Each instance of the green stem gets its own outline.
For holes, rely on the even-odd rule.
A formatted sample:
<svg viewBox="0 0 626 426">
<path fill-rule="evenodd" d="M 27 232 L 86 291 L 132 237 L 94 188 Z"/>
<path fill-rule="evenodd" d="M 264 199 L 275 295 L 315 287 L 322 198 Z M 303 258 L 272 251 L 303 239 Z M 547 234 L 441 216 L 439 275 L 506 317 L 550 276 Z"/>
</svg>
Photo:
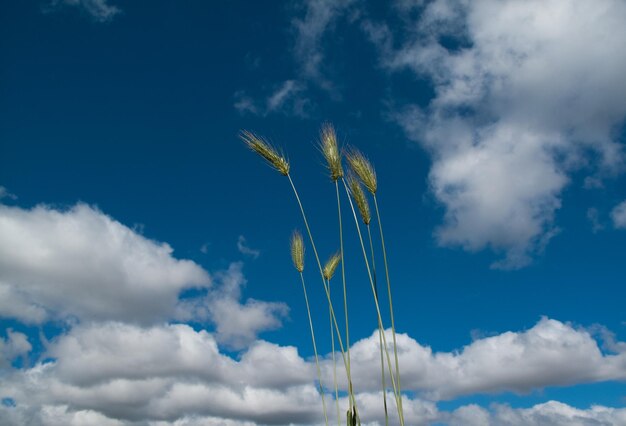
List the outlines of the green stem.
<svg viewBox="0 0 626 426">
<path fill-rule="evenodd" d="M 398 394 L 395 377 L 393 371 L 387 347 L 386 337 L 383 329 L 382 316 L 380 310 L 379 303 L 372 276 L 362 235 L 354 207 L 349 192 L 347 185 L 344 179 L 342 179 L 350 204 L 354 218 L 357 231 L 361 245 L 363 255 L 370 283 L 374 298 L 378 319 L 379 329 L 381 330 L 387 363 L 390 374 L 400 422 L 401 426 L 404 426 L 404 421 L 401 404 L 398 400 L 402 396 Z"/>
<path fill-rule="evenodd" d="M 388 411 L 386 393 L 386 388 L 384 367 L 382 334 L 379 328 L 379 347 L 380 351 L 381 373 L 381 382 L 382 386 L 383 398 L 385 417 L 385 425 L 388 426 L 389 422 L 388 417 Z M 375 262 L 375 258 L 372 237 L 369 222 L 366 226 L 369 240 L 371 256 L 373 279 L 374 277 L 374 285 L 376 296 L 378 296 L 377 287 L 377 278 Z"/>
<path fill-rule="evenodd" d="M 341 211 L 341 206 L 339 194 L 339 188 L 337 180 L 335 180 L 339 226 L 340 245 L 341 265 L 342 277 L 343 289 L 344 311 L 345 318 L 346 338 L 347 359 L 348 367 L 350 367 L 351 360 L 350 353 L 350 344 L 349 329 L 348 314 L 347 293 L 345 273 L 344 251 L 343 240 L 342 218 Z"/>
<path fill-rule="evenodd" d="M 316 341 L 313 326 L 310 310 L 306 288 L 304 278 L 302 272 L 300 273 L 303 289 L 307 311 L 310 327 L 315 358 L 315 360 L 318 378 L 318 382 L 323 405 L 323 409 L 325 420 L 325 424 L 328 425 L 328 420 L 325 400 L 322 381 L 321 376 L 321 372 L 319 364 L 318 354 L 316 346 Z"/>
<path fill-rule="evenodd" d="M 348 382 L 348 387 L 349 397 L 356 411 L 356 401 L 353 390 L 350 367 L 346 359 L 344 348 L 331 299 L 329 289 L 324 278 L 323 269 L 320 260 L 312 235 L 305 212 L 298 193 L 290 175 L 288 174 L 287 176 L 292 188 L 300 209 L 314 253 L 321 277 L 331 313 L 341 351 L 344 364 L 346 371 Z"/>
<path fill-rule="evenodd" d="M 333 325 L 332 316 L 329 309 L 330 332 L 331 338 L 331 348 L 333 368 L 333 379 L 335 394 L 335 400 L 337 415 L 338 426 L 341 424 L 340 416 L 339 397 L 338 392 L 337 373 L 337 369 L 335 353 L 335 342 Z M 329 289 L 330 291 L 330 279 L 328 282 Z"/>
<path fill-rule="evenodd" d="M 392 333 L 394 348 L 394 354 L 398 392 L 401 392 L 400 372 L 397 351 L 397 344 L 395 326 L 394 315 L 390 282 L 388 267 L 387 257 L 382 226 L 376 195 L 374 192 L 373 196 L 377 218 L 377 220 L 379 227 L 381 242 L 383 251 L 383 255 L 387 284 L 388 298 L 389 302 Z M 402 404 L 401 397 L 400 399 L 400 404 Z"/>
</svg>

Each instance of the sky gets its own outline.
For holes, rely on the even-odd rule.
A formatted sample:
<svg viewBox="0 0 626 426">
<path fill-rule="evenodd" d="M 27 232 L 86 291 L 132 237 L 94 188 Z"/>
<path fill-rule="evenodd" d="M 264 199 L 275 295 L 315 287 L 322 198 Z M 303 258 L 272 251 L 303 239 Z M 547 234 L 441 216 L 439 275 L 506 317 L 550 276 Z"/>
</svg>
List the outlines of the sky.
<svg viewBox="0 0 626 426">
<path fill-rule="evenodd" d="M 387 3 L 358 0 L 229 1 L 23 0 L 0 3 L 0 421 L 7 425 L 324 425 L 306 308 L 300 278 L 289 256 L 291 232 L 305 229 L 289 182 L 246 148 L 238 136 L 243 128 L 264 136 L 287 155 L 322 261 L 339 249 L 336 193 L 319 149 L 320 127 L 332 122 L 341 146 L 358 148 L 373 162 L 378 178 L 377 196 L 389 259 L 406 425 L 626 425 L 626 261 L 626 84 L 626 3 L 621 0 L 395 0 Z M 354 388 L 363 425 L 384 424 L 375 308 L 346 192 L 341 192 Z M 327 401 L 331 402 L 332 368 L 328 308 L 311 248 L 306 239 L 305 271 Z M 345 374 L 339 377 L 341 407 L 347 407 Z M 330 281 L 334 299 L 341 306 L 339 277 Z M 381 268 L 377 221 L 372 220 L 379 272 Z M 390 425 L 399 423 L 390 399 Z M 383 302 L 384 327 L 389 327 L 388 310 Z"/>
</svg>

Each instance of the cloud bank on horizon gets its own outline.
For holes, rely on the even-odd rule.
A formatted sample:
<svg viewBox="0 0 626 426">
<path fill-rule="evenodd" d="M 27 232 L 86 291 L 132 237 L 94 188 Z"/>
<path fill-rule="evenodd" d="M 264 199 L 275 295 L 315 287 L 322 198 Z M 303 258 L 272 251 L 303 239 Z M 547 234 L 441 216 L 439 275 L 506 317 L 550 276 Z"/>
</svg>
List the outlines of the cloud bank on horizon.
<svg viewBox="0 0 626 426">
<path fill-rule="evenodd" d="M 263 331 L 279 327 L 287 307 L 280 303 L 248 300 L 242 304 L 243 264 L 233 262 L 228 269 L 210 274 L 192 261 L 175 259 L 169 245 L 148 239 L 92 207 L 80 204 L 63 211 L 40 205 L 30 209 L 0 205 L 0 280 L 3 290 L 0 316 L 39 325 L 52 321 L 63 324 L 63 331 L 50 341 L 35 342 L 23 333 L 10 330 L 0 342 L 0 367 L 2 371 L 0 418 L 3 424 L 154 424 L 162 425 L 199 424 L 317 424 L 322 421 L 313 360 L 303 358 L 295 347 L 277 345 L 257 338 Z M 626 380 L 626 342 L 615 342 L 608 330 L 580 327 L 543 317 L 532 329 L 477 339 L 453 352 L 435 352 L 403 333 L 397 337 L 404 389 L 417 395 L 406 399 L 405 412 L 411 425 L 442 421 L 452 424 L 486 424 L 506 420 L 513 424 L 527 424 L 538 419 L 560 425 L 597 421 L 615 424 L 625 419 L 626 410 L 597 406 L 582 410 L 554 401 L 521 410 L 502 405 L 487 409 L 469 404 L 452 411 L 439 411 L 436 402 L 470 395 L 513 392 L 522 394 L 547 387 Z M 353 377 L 362 416 L 380 424 L 384 419 L 378 388 L 378 337 L 375 333 L 352 344 Z M 332 383 L 330 353 L 322 360 L 323 382 Z M 197 330 L 179 320 L 211 324 L 215 331 Z M 187 288 L 199 288 L 205 291 L 195 298 L 179 298 Z M 234 348 L 242 352 L 235 358 L 223 351 Z M 32 349 L 38 343 L 45 345 L 39 354 Z M 59 285 L 64 289 L 61 293 L 49 290 Z M 134 298 L 137 293 L 144 295 L 141 304 Z M 85 298 L 84 291 L 99 295 Z M 14 363 L 23 360 L 20 369 Z"/>
</svg>

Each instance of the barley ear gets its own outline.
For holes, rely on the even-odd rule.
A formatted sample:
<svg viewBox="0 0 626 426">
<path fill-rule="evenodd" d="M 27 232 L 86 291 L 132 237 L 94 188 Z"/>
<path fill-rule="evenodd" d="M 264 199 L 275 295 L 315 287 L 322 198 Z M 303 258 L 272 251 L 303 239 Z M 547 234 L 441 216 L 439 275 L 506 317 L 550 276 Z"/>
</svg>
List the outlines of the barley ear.
<svg viewBox="0 0 626 426">
<path fill-rule="evenodd" d="M 341 261 L 341 256 L 339 252 L 337 252 L 330 257 L 326 263 L 323 269 L 323 275 L 326 280 L 330 280 L 333 276 L 337 267 Z"/>
<path fill-rule="evenodd" d="M 335 131 L 331 124 L 324 124 L 320 133 L 320 149 L 327 163 L 327 166 L 330 172 L 331 179 L 335 181 L 343 176 L 344 174 L 341 162 L 341 155 L 338 148 L 337 139 Z"/>
<path fill-rule="evenodd" d="M 304 269 L 304 247 L 302 235 L 299 231 L 294 231 L 291 238 L 291 255 L 293 263 L 298 272 L 302 273 Z"/>
<path fill-rule="evenodd" d="M 350 191 L 356 203 L 363 221 L 365 225 L 369 225 L 371 221 L 371 215 L 368 201 L 359 182 L 351 172 L 348 176 L 347 180 Z"/>
<path fill-rule="evenodd" d="M 265 159 L 268 164 L 285 176 L 289 174 L 290 166 L 288 160 L 274 147 L 264 139 L 251 132 L 244 130 L 242 130 L 239 135 L 240 138 L 250 149 L 258 154 Z"/>
<path fill-rule="evenodd" d="M 377 190 L 377 180 L 375 171 L 372 165 L 365 155 L 359 151 L 351 147 L 346 154 L 346 158 L 352 171 L 356 174 L 363 184 L 372 194 L 375 194 Z"/>
</svg>

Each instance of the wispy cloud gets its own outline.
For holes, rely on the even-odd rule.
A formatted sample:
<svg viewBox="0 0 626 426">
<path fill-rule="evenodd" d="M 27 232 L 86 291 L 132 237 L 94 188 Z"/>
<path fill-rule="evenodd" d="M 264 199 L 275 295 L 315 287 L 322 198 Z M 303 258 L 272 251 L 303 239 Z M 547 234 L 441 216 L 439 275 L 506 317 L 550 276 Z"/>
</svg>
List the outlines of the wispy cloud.
<svg viewBox="0 0 626 426">
<path fill-rule="evenodd" d="M 322 88 L 333 100 L 341 98 L 336 86 L 328 75 L 333 69 L 332 65 L 325 60 L 325 52 L 324 41 L 329 38 L 339 20 L 348 16 L 358 0 L 306 0 L 298 4 L 298 9 L 302 11 L 301 16 L 296 17 L 291 21 L 295 35 L 292 49 L 295 68 L 294 77 L 275 84 L 271 90 L 257 98 L 250 95 L 247 91 L 241 90 L 234 93 L 234 108 L 242 114 L 251 114 L 264 116 L 275 113 L 304 118 L 310 117 L 315 107 L 308 94 L 311 87 Z"/>
<path fill-rule="evenodd" d="M 256 100 L 244 91 L 237 91 L 234 96 L 234 107 L 241 115 L 250 114 L 264 116 L 275 113 L 280 113 L 289 116 L 293 116 L 303 118 L 309 117 L 313 107 L 311 102 L 305 95 L 306 85 L 295 80 L 287 80 L 277 85 L 269 94 L 266 94 L 264 99 Z"/>
<path fill-rule="evenodd" d="M 612 217 L 614 227 L 618 229 L 626 229 L 626 200 L 625 200 L 613 208 L 611 212 L 611 219 Z"/>
<path fill-rule="evenodd" d="M 356 0 L 305 0 L 304 5 L 305 12 L 303 17 L 293 19 L 293 24 L 296 31 L 294 50 L 294 56 L 299 66 L 300 73 L 304 79 L 312 81 L 324 89 L 330 92 L 334 90 L 334 85 L 325 74 L 325 70 L 331 66 L 325 60 L 323 43 L 324 37 L 328 37 L 337 21 L 348 12 L 351 6 L 355 4 Z"/>
<path fill-rule="evenodd" d="M 76 7 L 87 13 L 92 18 L 96 21 L 102 23 L 111 21 L 116 16 L 120 14 L 121 10 L 116 6 L 112 5 L 106 0 L 52 0 L 47 10 L 54 10 L 55 8 L 67 6 Z"/>
<path fill-rule="evenodd" d="M 13 200 L 17 199 L 17 196 L 8 191 L 4 186 L 0 186 L 0 200 L 5 199 L 9 199 Z"/>
<path fill-rule="evenodd" d="M 429 177 L 433 193 L 446 209 L 444 224 L 436 232 L 439 243 L 448 246 L 461 246 L 471 251 L 487 248 L 504 253 L 504 258 L 492 264 L 497 268 L 512 269 L 526 266 L 556 232 L 555 213 L 561 206 L 561 192 L 569 184 L 571 172 L 582 168 L 605 172 L 622 170 L 625 152 L 614 132 L 626 115 L 626 87 L 622 83 L 626 62 L 619 40 L 626 38 L 626 6 L 622 1 L 606 0 L 592 3 L 551 1 L 475 1 L 437 0 L 425 5 L 418 19 L 409 22 L 405 33 L 395 31 L 385 24 L 370 24 L 367 32 L 380 49 L 382 65 L 390 72 L 405 70 L 430 78 L 435 88 L 435 96 L 428 105 L 406 105 L 391 112 L 391 117 L 402 126 L 408 137 L 420 143 L 431 155 L 433 162 Z M 446 44 L 452 38 L 457 47 Z"/>
<path fill-rule="evenodd" d="M 596 233 L 604 229 L 604 225 L 601 223 L 600 218 L 600 214 L 597 208 L 593 207 L 592 207 L 587 210 L 587 218 L 589 221 L 592 227 L 592 233 Z"/>
<path fill-rule="evenodd" d="M 248 246 L 246 239 L 243 235 L 238 236 L 237 244 L 237 248 L 239 252 L 243 254 L 251 257 L 255 259 L 259 257 L 260 253 L 260 251 L 256 249 L 254 249 Z"/>
</svg>

